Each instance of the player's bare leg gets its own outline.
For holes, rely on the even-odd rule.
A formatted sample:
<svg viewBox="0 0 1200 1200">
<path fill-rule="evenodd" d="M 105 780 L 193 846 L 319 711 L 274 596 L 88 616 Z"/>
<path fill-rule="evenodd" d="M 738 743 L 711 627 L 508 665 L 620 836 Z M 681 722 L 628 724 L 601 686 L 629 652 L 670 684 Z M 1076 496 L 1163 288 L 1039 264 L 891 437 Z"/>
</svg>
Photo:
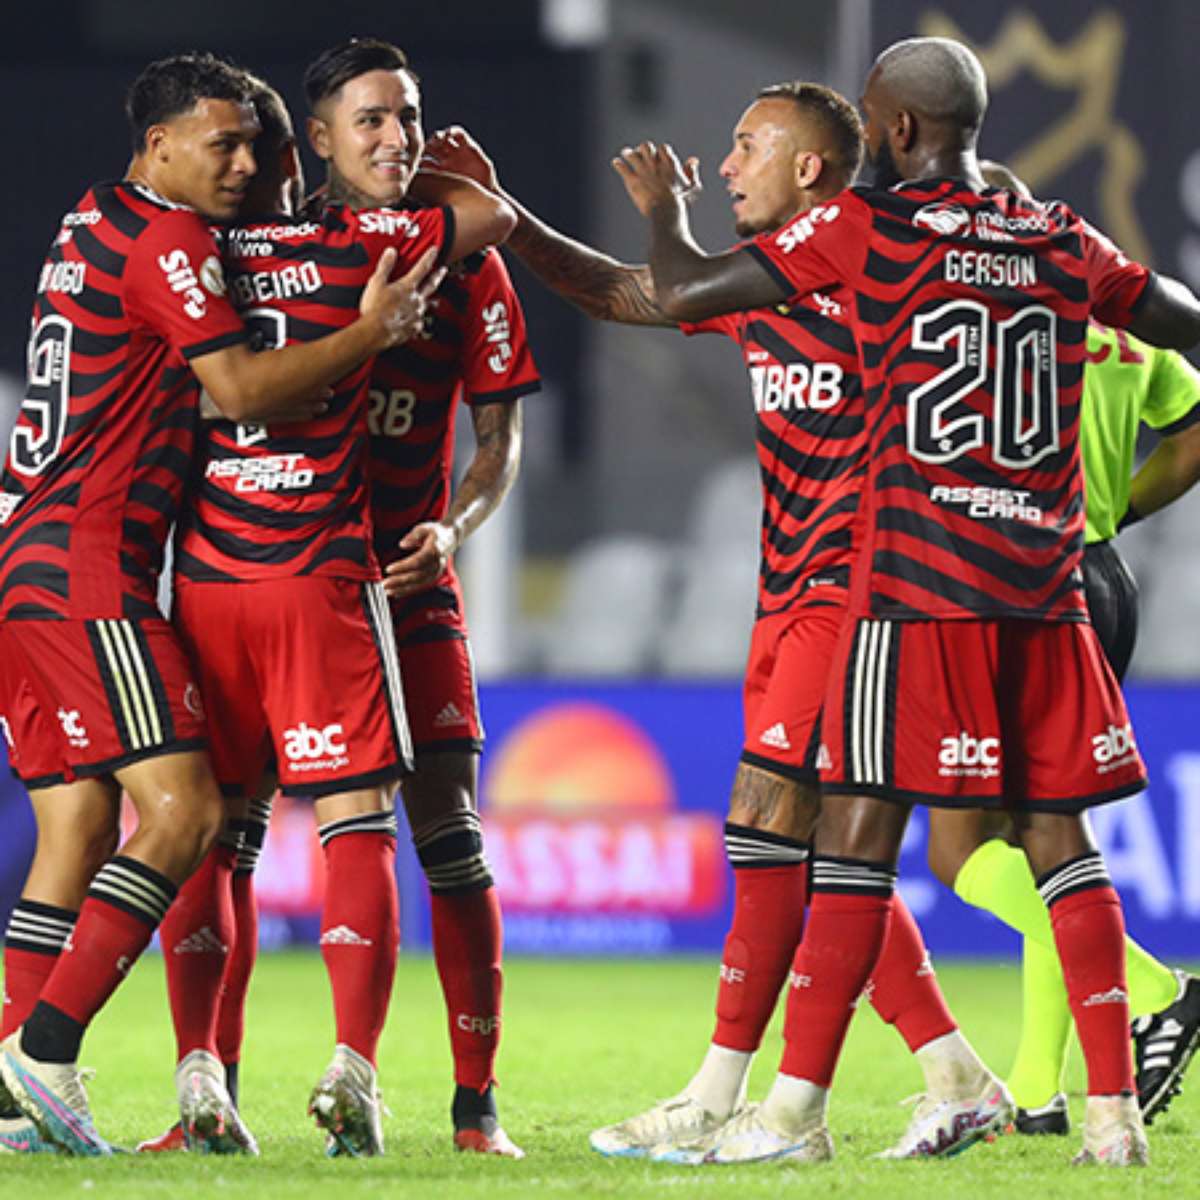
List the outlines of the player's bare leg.
<svg viewBox="0 0 1200 1200">
<path fill-rule="evenodd" d="M 451 1111 L 456 1149 L 520 1159 L 524 1155 L 499 1124 L 495 1095 L 495 1063 L 502 1029 L 502 925 L 498 899 L 485 855 L 477 809 L 478 754 L 455 749 L 418 750 L 415 771 L 402 781 L 401 789 L 415 846 L 430 888 L 434 957 L 446 1005 L 456 1087 Z"/>
<path fill-rule="evenodd" d="M 396 823 L 390 784 L 323 796 L 314 801 L 318 830 L 326 862 L 326 889 L 320 943 L 333 994 L 336 1035 L 334 1057 L 310 1096 L 309 1111 L 326 1134 L 328 1155 L 374 1156 L 384 1153 L 376 1063 L 377 1050 L 390 1000 L 399 940 L 397 890 L 394 870 Z"/>
<path fill-rule="evenodd" d="M 3 1044 L 0 1069 L 7 1092 L 37 1124 L 41 1133 L 72 1154 L 108 1154 L 111 1148 L 95 1131 L 75 1066 L 84 1031 L 148 943 L 181 884 L 201 861 L 218 830 L 222 806 L 206 755 L 193 751 L 165 754 L 119 769 L 115 777 L 130 795 L 138 816 L 138 829 L 120 853 L 103 864 L 90 882 L 72 938 L 66 943 L 28 1019 Z M 105 785 L 86 781 L 65 786 L 87 791 L 112 809 L 112 790 Z"/>
</svg>

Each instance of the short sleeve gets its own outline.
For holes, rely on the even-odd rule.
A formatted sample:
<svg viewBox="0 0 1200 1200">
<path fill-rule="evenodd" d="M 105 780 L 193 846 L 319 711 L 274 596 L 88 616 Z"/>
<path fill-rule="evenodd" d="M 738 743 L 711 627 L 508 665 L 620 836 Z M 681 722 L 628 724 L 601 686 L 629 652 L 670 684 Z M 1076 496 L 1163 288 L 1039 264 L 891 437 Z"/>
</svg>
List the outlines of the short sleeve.
<svg viewBox="0 0 1200 1200">
<path fill-rule="evenodd" d="M 223 267 L 212 231 L 195 212 L 175 209 L 155 217 L 137 239 L 128 260 L 124 281 L 124 301 L 127 314 L 133 322 L 149 327 L 188 360 L 246 341 L 248 335 L 242 320 L 226 296 L 226 285 Z"/>
<path fill-rule="evenodd" d="M 525 315 L 501 255 L 494 250 L 488 250 L 477 274 L 465 276 L 471 293 L 465 333 L 463 360 L 464 399 L 473 404 L 510 401 L 540 389 L 541 380 L 527 341 Z"/>
<path fill-rule="evenodd" d="M 709 333 L 720 334 L 739 340 L 744 321 L 744 313 L 729 313 L 719 315 L 695 322 L 680 322 L 678 328 L 687 336 Z"/>
<path fill-rule="evenodd" d="M 1200 373 L 1179 353 L 1169 350 L 1146 347 L 1154 357 L 1153 369 L 1141 415 L 1147 424 L 1164 434 L 1176 433 L 1200 420 Z"/>
<path fill-rule="evenodd" d="M 1080 227 L 1092 315 L 1102 323 L 1117 328 L 1126 328 L 1131 322 L 1151 276 L 1148 267 L 1131 260 L 1106 236 L 1081 219 Z"/>
<path fill-rule="evenodd" d="M 745 247 L 779 284 L 791 302 L 814 291 L 830 288 L 839 283 L 853 284 L 860 272 L 866 255 L 871 220 L 869 206 L 852 192 L 845 191 L 824 204 L 797 215 L 780 229 L 761 234 Z"/>
</svg>

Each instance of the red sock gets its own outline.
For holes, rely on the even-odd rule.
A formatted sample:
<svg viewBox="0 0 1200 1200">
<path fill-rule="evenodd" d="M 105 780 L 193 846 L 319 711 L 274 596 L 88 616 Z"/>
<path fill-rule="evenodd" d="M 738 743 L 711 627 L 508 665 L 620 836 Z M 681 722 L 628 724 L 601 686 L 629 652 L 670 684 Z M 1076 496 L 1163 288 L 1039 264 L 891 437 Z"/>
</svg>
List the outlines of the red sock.
<svg viewBox="0 0 1200 1200">
<path fill-rule="evenodd" d="M 785 1026 L 785 1048 L 779 1072 L 829 1088 L 856 1002 L 878 958 L 886 934 L 890 896 L 874 894 L 844 894 L 813 889 L 806 932 L 797 953 L 789 989 Z"/>
<path fill-rule="evenodd" d="M 177 1044 L 177 1062 L 196 1049 L 217 1053 L 216 1026 L 221 984 L 236 931 L 233 918 L 231 877 L 237 851 L 219 843 L 213 846 L 195 873 L 183 885 L 160 928 L 169 998 Z"/>
<path fill-rule="evenodd" d="M 6 943 L 4 951 L 3 1014 L 0 1024 L 0 1040 L 6 1038 L 27 1019 L 34 1006 L 59 957 L 57 953 L 47 954 L 18 949 Z"/>
<path fill-rule="evenodd" d="M 233 915 L 236 932 L 222 981 L 216 1036 L 218 1053 L 222 1063 L 228 1065 L 239 1062 L 244 1035 L 246 997 L 258 950 L 258 913 L 252 871 L 237 871 L 232 878 Z"/>
<path fill-rule="evenodd" d="M 1125 971 L 1125 931 L 1120 899 L 1110 885 L 1072 892 L 1050 901 L 1051 922 L 1067 988 L 1070 1006 L 1087 1066 L 1089 1095 L 1112 1095 L 1133 1091 L 1134 1084 Z"/>
<path fill-rule="evenodd" d="M 458 1085 L 482 1092 L 495 1081 L 494 1068 L 500 1037 L 502 988 L 502 927 L 500 905 L 493 885 L 479 890 L 452 894 L 431 892 L 433 951 L 447 1009 L 455 1081 Z"/>
<path fill-rule="evenodd" d="M 758 1049 L 803 934 L 808 883 L 807 862 L 783 866 L 763 867 L 737 867 L 734 871 L 735 890 L 732 923 L 724 944 L 716 1006 L 717 1019 L 712 1041 L 719 1046 L 750 1053 Z"/>
<path fill-rule="evenodd" d="M 895 894 L 892 901 L 886 936 L 868 986 L 871 1003 L 885 1023 L 895 1026 L 913 1053 L 934 1039 L 954 1031 L 957 1027 L 942 994 L 919 929 L 910 911 L 900 896 Z"/>
<path fill-rule="evenodd" d="M 85 1027 L 123 980 L 145 948 L 177 893 L 171 881 L 139 861 L 120 855 L 104 865 L 93 880 L 70 939 L 43 988 L 40 1000 Z"/>
<path fill-rule="evenodd" d="M 343 832 L 329 839 L 323 847 L 326 861 L 326 887 L 321 929 L 321 950 L 332 988 L 337 1042 L 347 1046 L 374 1064 L 392 990 L 399 941 L 397 888 L 394 872 L 395 836 L 375 831 Z"/>
</svg>

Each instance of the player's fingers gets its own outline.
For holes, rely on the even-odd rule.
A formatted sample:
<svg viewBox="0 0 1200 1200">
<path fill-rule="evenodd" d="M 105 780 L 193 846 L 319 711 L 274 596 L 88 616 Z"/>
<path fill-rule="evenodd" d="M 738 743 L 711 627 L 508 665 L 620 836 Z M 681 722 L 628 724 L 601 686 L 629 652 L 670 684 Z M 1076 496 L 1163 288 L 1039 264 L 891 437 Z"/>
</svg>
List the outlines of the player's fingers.
<svg viewBox="0 0 1200 1200">
<path fill-rule="evenodd" d="M 371 282 L 386 282 L 389 278 L 397 260 L 397 252 L 395 248 L 388 246 L 382 253 L 377 263 Z"/>
<path fill-rule="evenodd" d="M 427 250 L 410 270 L 398 282 L 407 285 L 416 290 L 418 286 L 432 270 L 436 262 L 438 254 L 438 248 L 432 247 Z M 384 253 L 392 252 L 394 256 L 394 250 L 390 249 Z"/>
<path fill-rule="evenodd" d="M 423 301 L 428 299 L 440 286 L 446 276 L 447 270 L 444 266 L 430 272 L 417 290 Z"/>
</svg>

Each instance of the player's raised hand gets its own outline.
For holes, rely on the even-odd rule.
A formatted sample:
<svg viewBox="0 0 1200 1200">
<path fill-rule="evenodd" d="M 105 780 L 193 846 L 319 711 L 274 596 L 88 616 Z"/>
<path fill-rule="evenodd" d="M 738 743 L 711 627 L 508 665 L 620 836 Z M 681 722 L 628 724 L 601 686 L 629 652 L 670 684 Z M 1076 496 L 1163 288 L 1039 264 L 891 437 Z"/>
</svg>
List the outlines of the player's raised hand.
<svg viewBox="0 0 1200 1200">
<path fill-rule="evenodd" d="M 457 547 L 457 537 L 452 527 L 442 522 L 424 522 L 414 526 L 399 542 L 399 549 L 405 553 L 404 557 L 386 567 L 383 583 L 386 593 L 391 597 L 402 597 L 422 591 L 436 582 L 446 570 Z"/>
<path fill-rule="evenodd" d="M 419 170 L 431 169 L 461 175 L 471 179 L 491 192 L 500 192 L 500 187 L 495 166 L 481 146 L 462 126 L 455 125 L 436 131 L 427 141 Z"/>
<path fill-rule="evenodd" d="M 440 284 L 445 275 L 444 268 L 434 269 L 438 252 L 436 248 L 430 248 L 405 275 L 392 282 L 388 281 L 396 261 L 396 250 L 389 246 L 381 256 L 373 275 L 364 288 L 360 301 L 360 311 L 365 315 L 374 315 L 380 318 L 384 332 L 385 347 L 403 343 L 423 330 L 428 299 Z"/>
<path fill-rule="evenodd" d="M 611 162 L 621 179 L 631 200 L 645 217 L 662 204 L 680 199 L 690 202 L 701 189 L 698 158 L 691 156 L 682 164 L 671 145 L 646 141 L 634 148 L 626 147 Z"/>
</svg>

